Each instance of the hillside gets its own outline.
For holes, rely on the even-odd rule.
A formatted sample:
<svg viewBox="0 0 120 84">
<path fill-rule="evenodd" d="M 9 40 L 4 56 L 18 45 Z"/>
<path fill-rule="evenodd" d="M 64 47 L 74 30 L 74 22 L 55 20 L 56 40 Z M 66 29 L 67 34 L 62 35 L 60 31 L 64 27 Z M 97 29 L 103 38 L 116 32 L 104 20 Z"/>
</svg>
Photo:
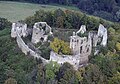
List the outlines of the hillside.
<svg viewBox="0 0 120 84">
<path fill-rule="evenodd" d="M 77 7 L 82 11 L 88 14 L 96 16 L 103 18 L 107 20 L 118 22 L 120 22 L 120 0 L 10 0 L 8 1 L 12 1 L 27 2 L 41 4 L 57 4 L 71 6 L 75 6 Z M 6 1 L 8 0 L 3 0 Z"/>
<path fill-rule="evenodd" d="M 36 64 L 36 61 L 32 58 L 29 57 L 29 58 L 24 55 L 19 49 L 17 45 L 17 44 L 14 39 L 11 39 L 10 34 L 10 29 L 5 29 L 1 31 L 0 32 L 0 84 L 4 84 L 5 80 L 10 77 L 15 77 L 16 80 L 17 78 L 18 84 L 25 84 L 28 82 L 26 81 L 25 83 L 25 80 L 27 80 L 25 76 L 26 76 L 32 72 Z"/>
<path fill-rule="evenodd" d="M 78 11 L 66 10 L 64 9 L 69 9 L 78 10 L 78 9 L 59 5 L 60 6 L 42 5 L 28 3 L 10 2 L 1 2 L 0 4 L 0 57 L 0 84 L 120 84 L 120 24 L 104 20 L 104 19 L 93 16 L 87 15 L 83 13 Z M 30 54 L 26 55 L 22 53 L 22 52 L 18 46 L 16 40 L 16 39 L 10 37 L 11 31 L 11 26 L 12 21 L 16 21 L 19 20 L 23 20 L 19 22 L 26 23 L 27 23 L 28 27 L 28 28 L 32 28 L 35 22 L 46 22 L 53 28 L 52 31 L 54 35 L 55 38 L 62 39 L 60 40 L 60 44 L 64 46 L 63 44 L 65 40 L 65 42 L 69 42 L 70 38 L 69 38 L 73 33 L 73 31 L 77 31 L 80 27 L 82 25 L 86 25 L 86 27 L 87 31 L 98 30 L 98 27 L 100 23 L 104 25 L 107 29 L 108 33 L 108 39 L 107 46 L 103 47 L 104 46 L 97 46 L 100 51 L 97 55 L 93 55 L 93 51 L 89 57 L 89 61 L 87 66 L 82 67 L 77 70 L 74 70 L 73 66 L 68 63 L 65 63 L 61 66 L 58 65 L 57 62 L 52 62 L 52 61 L 46 65 L 45 66 L 42 64 L 40 59 L 33 58 Z M 47 59 L 49 57 L 49 53 L 50 53 L 48 49 L 49 47 L 49 43 L 39 43 L 35 46 L 40 48 L 41 52 L 41 56 L 42 56 Z M 50 37 L 51 41 L 52 42 L 56 44 L 59 43 L 58 40 L 54 42 L 52 37 Z M 31 34 L 27 39 L 23 39 L 26 43 L 31 38 Z M 52 48 L 56 50 L 58 46 L 54 47 Z M 8 19 L 1 18 L 2 16 Z M 10 23 L 7 19 L 11 21 Z M 61 8 L 62 9 L 57 9 L 57 8 Z M 39 8 L 41 9 L 43 10 L 39 10 Z M 65 50 L 66 52 L 66 48 L 65 46 Z"/>
<path fill-rule="evenodd" d="M 33 15 L 35 12 L 36 11 L 40 10 L 41 9 L 47 11 L 55 10 L 59 8 L 64 9 L 62 10 L 69 9 L 78 10 L 78 8 L 69 6 L 55 5 L 56 6 L 52 5 L 46 5 L 38 4 L 26 3 L 14 2 L 4 1 L 0 1 L 0 17 L 6 18 L 11 21 L 14 22 L 19 20 L 23 20 L 29 16 Z"/>
</svg>

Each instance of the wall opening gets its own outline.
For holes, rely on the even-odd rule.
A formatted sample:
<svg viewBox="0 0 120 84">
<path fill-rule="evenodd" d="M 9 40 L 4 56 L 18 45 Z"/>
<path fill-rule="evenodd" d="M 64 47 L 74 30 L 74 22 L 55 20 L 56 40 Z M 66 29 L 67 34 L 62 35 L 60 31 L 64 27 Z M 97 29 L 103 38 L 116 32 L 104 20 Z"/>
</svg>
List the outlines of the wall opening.
<svg viewBox="0 0 120 84">
<path fill-rule="evenodd" d="M 80 53 L 82 53 L 82 45 L 80 48 Z"/>
<path fill-rule="evenodd" d="M 81 44 L 83 44 L 83 40 L 81 40 Z"/>
<path fill-rule="evenodd" d="M 87 48 L 87 52 L 89 52 L 89 48 Z"/>
</svg>

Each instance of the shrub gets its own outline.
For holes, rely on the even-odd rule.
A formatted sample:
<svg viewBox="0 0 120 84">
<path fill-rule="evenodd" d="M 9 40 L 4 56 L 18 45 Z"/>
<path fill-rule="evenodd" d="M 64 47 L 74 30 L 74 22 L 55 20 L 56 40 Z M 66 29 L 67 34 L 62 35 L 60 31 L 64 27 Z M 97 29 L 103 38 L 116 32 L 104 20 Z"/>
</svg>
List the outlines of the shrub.
<svg viewBox="0 0 120 84">
<path fill-rule="evenodd" d="M 58 38 L 54 38 L 54 41 L 50 43 L 50 48 L 51 46 L 52 50 L 59 54 L 61 53 L 64 54 L 71 54 L 71 50 L 67 42 L 62 41 L 64 40 L 59 40 Z"/>
<path fill-rule="evenodd" d="M 7 19 L 3 18 L 0 17 L 0 30 L 3 30 L 5 28 L 10 28 L 11 26 L 11 21 L 10 23 Z"/>
</svg>

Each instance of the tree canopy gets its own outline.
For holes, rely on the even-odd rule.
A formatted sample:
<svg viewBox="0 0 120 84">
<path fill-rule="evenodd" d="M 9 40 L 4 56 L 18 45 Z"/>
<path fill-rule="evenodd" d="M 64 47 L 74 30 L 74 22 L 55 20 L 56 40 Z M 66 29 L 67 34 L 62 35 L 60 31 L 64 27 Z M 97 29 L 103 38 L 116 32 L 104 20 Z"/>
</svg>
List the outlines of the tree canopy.
<svg viewBox="0 0 120 84">
<path fill-rule="evenodd" d="M 54 38 L 54 41 L 50 43 L 50 46 L 53 50 L 54 51 L 59 54 L 64 54 L 68 55 L 71 54 L 71 50 L 68 43 L 63 41 L 64 40 L 59 40 L 58 38 Z"/>
<path fill-rule="evenodd" d="M 89 14 L 90 14 L 101 17 L 108 20 L 113 21 L 120 22 L 120 1 L 118 0 L 8 0 L 10 1 L 16 1 L 25 2 L 29 2 L 41 4 L 49 4 L 53 3 L 63 5 L 68 5 L 66 6 L 71 5 L 72 5 L 77 7 L 81 10 Z M 3 0 L 6 1 L 7 1 L 7 0 Z"/>
</svg>

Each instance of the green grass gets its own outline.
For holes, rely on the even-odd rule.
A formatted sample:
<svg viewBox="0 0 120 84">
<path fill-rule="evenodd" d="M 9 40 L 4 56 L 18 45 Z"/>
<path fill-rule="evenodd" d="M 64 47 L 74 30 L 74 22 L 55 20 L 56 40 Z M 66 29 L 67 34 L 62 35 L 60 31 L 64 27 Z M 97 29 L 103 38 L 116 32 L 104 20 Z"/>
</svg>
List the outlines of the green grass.
<svg viewBox="0 0 120 84">
<path fill-rule="evenodd" d="M 36 12 L 35 11 L 42 9 L 46 11 L 49 11 L 54 10 L 60 8 L 64 10 L 66 9 L 79 10 L 79 9 L 75 7 L 58 5 L 54 4 L 48 5 L 35 4 L 29 3 L 13 2 L 7 1 L 0 1 L 0 17 L 7 18 L 9 21 L 14 22 L 18 21 L 19 20 L 23 20 L 27 17 L 32 15 Z"/>
</svg>

